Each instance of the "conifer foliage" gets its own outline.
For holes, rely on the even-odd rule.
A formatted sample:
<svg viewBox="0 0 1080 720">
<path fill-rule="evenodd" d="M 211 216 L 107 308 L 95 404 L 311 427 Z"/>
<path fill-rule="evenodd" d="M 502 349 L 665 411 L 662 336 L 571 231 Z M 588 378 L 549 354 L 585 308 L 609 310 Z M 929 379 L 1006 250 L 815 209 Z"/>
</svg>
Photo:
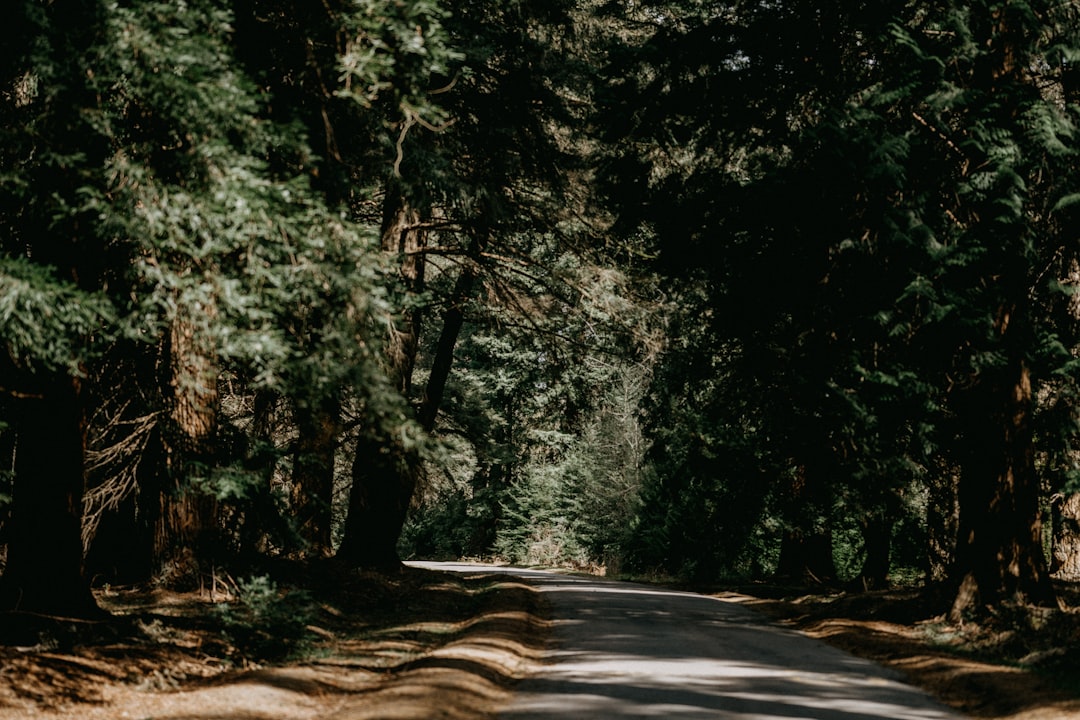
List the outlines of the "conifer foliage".
<svg viewBox="0 0 1080 720">
<path fill-rule="evenodd" d="M 98 614 L 85 567 L 110 580 L 195 583 L 219 566 L 336 559 L 338 568 L 397 568 L 400 554 L 476 555 L 709 577 L 737 574 L 882 588 L 900 568 L 947 582 L 955 618 L 1011 600 L 1054 604 L 1040 527 L 1048 491 L 1072 492 L 1076 479 L 1080 171 L 1076 156 L 1080 13 L 1071 2 L 671 2 L 360 0 L 11 1 L 0 47 L 0 538 L 5 549 L 0 609 L 82 616 Z"/>
</svg>

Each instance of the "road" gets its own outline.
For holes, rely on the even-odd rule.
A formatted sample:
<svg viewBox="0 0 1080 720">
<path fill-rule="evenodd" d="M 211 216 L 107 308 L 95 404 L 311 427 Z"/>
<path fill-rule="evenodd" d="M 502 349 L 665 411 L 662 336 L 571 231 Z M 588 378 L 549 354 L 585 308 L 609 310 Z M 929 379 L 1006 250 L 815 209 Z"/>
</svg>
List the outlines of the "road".
<svg viewBox="0 0 1080 720">
<path fill-rule="evenodd" d="M 820 720 L 955 720 L 961 718 L 919 690 L 901 683 L 894 672 L 772 623 L 755 611 L 732 601 L 634 584 L 536 571 L 483 566 L 484 571 L 503 571 L 525 580 L 547 596 L 553 611 L 553 635 L 542 669 L 518 686 L 513 703 L 499 716 L 500 720 L 598 720 L 640 718 L 672 720 L 715 718 L 738 720 L 791 720 L 798 717 Z M 432 563 L 425 566 L 451 571 L 476 572 L 481 567 L 461 564 Z"/>
</svg>

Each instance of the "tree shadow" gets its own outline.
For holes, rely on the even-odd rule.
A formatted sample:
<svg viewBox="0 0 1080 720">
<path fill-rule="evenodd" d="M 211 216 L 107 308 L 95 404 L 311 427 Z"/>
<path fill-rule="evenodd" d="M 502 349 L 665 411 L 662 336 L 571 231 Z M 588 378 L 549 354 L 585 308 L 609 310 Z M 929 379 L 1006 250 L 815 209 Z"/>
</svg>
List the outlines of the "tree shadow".
<svg viewBox="0 0 1080 720">
<path fill-rule="evenodd" d="M 154 717 L 248 720 L 270 717 L 259 707 L 275 698 L 313 699 L 325 705 L 348 708 L 348 718 L 379 717 L 378 708 L 394 707 L 395 718 L 410 707 L 416 719 L 429 717 L 433 707 L 450 719 L 492 709 L 524 674 L 525 663 L 543 648 L 545 634 L 544 603 L 533 589 L 510 578 L 479 573 L 464 576 L 411 568 L 399 573 L 346 573 L 336 578 L 326 574 L 305 578 L 315 611 L 311 639 L 298 655 L 276 666 L 246 667 L 237 661 L 229 671 L 226 645 L 209 604 L 141 593 L 112 602 L 117 622 L 124 630 L 98 642 L 86 637 L 63 651 L 39 643 L 31 648 L 0 648 L 5 670 L 0 673 L 0 707 L 59 709 L 78 717 L 80 708 L 106 703 L 106 686 L 131 685 L 149 693 L 157 704 L 175 709 L 155 712 Z M 250 705 L 236 705 L 240 696 L 253 698 Z"/>
</svg>

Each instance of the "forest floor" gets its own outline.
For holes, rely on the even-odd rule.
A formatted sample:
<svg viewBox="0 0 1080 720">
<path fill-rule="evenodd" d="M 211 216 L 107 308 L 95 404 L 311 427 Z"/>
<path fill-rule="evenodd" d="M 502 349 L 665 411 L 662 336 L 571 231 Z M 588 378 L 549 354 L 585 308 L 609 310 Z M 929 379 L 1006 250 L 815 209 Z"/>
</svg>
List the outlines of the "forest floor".
<svg viewBox="0 0 1080 720">
<path fill-rule="evenodd" d="M 99 623 L 61 621 L 22 614 L 0 620 L 0 720 L 104 719 L 169 720 L 458 720 L 491 718 L 541 652 L 546 634 L 540 593 L 506 577 L 481 573 L 467 577 L 409 568 L 393 576 L 354 573 L 305 581 L 293 593 L 259 580 L 211 598 L 208 590 L 183 593 L 126 589 L 98 591 L 99 602 L 116 619 Z"/>
<path fill-rule="evenodd" d="M 1012 608 L 977 623 L 952 624 L 935 611 L 940 605 L 917 590 L 896 590 L 851 594 L 816 594 L 764 586 L 739 588 L 739 592 L 727 591 L 713 594 L 753 606 L 777 621 L 823 641 L 898 671 L 908 683 L 922 688 L 966 716 L 989 720 L 1055 720 L 1059 718 L 1080 718 L 1080 587 L 1063 584 L 1058 588 L 1069 609 L 1059 611 L 1027 607 Z"/>
<path fill-rule="evenodd" d="M 464 576 L 410 568 L 397 575 L 350 574 L 301 579 L 305 590 L 288 592 L 267 583 L 229 584 L 232 593 L 197 591 L 185 593 L 128 589 L 102 589 L 98 600 L 116 619 L 99 623 L 81 623 L 24 615 L 0 618 L 0 720 L 51 720 L 58 718 L 165 720 L 427 720 L 432 718 L 492 720 L 509 697 L 516 682 L 536 668 L 547 634 L 542 596 L 522 583 L 482 571 Z M 752 586 L 713 592 L 726 600 L 748 604 L 786 625 L 893 668 L 961 712 L 974 718 L 1022 720 L 1080 717 L 1080 611 L 1019 611 L 980 625 L 949 626 L 915 590 L 857 594 L 809 594 L 787 588 Z M 1080 606 L 1080 591 L 1070 586 L 1062 590 L 1071 607 Z"/>
</svg>

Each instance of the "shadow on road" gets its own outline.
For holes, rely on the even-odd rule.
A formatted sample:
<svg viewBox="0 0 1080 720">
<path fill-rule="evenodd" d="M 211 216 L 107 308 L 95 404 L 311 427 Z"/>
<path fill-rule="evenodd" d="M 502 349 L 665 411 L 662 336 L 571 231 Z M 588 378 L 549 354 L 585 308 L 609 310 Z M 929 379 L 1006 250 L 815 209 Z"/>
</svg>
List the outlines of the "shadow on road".
<svg viewBox="0 0 1080 720">
<path fill-rule="evenodd" d="M 893 720 L 942 720 L 959 717 L 922 692 L 901 683 L 893 672 L 766 621 L 759 613 L 738 604 L 705 596 L 631 584 L 526 571 L 510 571 L 539 588 L 551 604 L 553 616 L 552 641 L 543 669 L 518 687 L 514 701 L 501 716 L 501 720 L 533 720 L 559 718 L 663 718 L 670 720 L 689 718 L 814 718 L 824 720 L 886 719 Z"/>
</svg>

